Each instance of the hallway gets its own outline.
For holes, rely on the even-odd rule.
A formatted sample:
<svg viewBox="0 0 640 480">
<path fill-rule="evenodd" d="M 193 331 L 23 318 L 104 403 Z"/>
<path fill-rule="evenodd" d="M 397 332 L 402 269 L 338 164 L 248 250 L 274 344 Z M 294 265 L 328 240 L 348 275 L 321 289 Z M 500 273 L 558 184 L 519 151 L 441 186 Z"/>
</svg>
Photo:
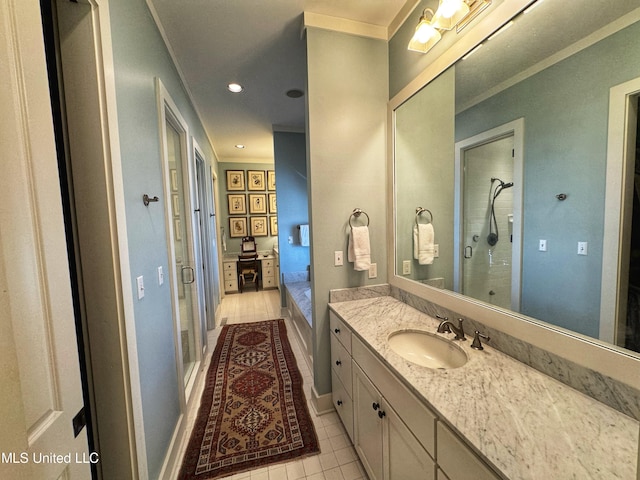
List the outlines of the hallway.
<svg viewBox="0 0 640 480">
<path fill-rule="evenodd" d="M 304 380 L 304 391 L 310 413 L 314 423 L 319 442 L 321 453 L 304 459 L 257 469 L 249 472 L 240 473 L 226 478 L 236 480 L 356 480 L 367 478 L 348 437 L 335 411 L 321 416 L 315 415 L 309 400 L 311 398 L 312 374 L 305 361 L 292 329 L 288 318 L 286 318 L 288 336 L 300 371 Z M 226 318 L 226 324 L 246 323 L 278 318 L 282 318 L 280 306 L 280 292 L 276 290 L 262 290 L 258 292 L 246 292 L 242 294 L 234 294 L 225 296 L 220 304 L 221 318 Z M 202 368 L 208 368 L 215 345 L 221 329 L 217 328 L 208 332 L 210 351 Z M 189 420 L 189 430 L 192 429 L 197 409 L 194 409 L 194 414 Z M 197 395 L 200 396 L 204 385 L 197 385 Z"/>
</svg>

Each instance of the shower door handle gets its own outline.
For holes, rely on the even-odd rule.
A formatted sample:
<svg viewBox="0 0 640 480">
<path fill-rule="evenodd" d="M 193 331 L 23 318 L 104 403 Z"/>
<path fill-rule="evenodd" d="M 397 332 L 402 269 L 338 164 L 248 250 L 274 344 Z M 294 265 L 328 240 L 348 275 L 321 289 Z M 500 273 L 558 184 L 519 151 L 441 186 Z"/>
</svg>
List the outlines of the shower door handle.
<svg viewBox="0 0 640 480">
<path fill-rule="evenodd" d="M 469 259 L 471 258 L 473 254 L 473 250 L 472 246 L 466 246 L 464 250 L 464 257 L 465 259 Z"/>
<path fill-rule="evenodd" d="M 194 271 L 192 267 L 188 266 L 183 266 L 181 269 L 182 283 L 185 284 L 190 284 L 194 283 L 195 279 Z M 189 273 L 189 277 L 185 279 L 185 271 Z"/>
</svg>

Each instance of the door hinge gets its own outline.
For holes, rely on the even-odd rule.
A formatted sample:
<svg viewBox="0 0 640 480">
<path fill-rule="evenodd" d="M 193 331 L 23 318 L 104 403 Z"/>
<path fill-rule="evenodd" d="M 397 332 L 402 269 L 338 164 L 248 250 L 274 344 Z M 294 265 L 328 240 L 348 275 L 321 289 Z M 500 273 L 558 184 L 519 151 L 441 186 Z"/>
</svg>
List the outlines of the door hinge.
<svg viewBox="0 0 640 480">
<path fill-rule="evenodd" d="M 72 421 L 74 434 L 74 437 L 77 437 L 80 433 L 82 429 L 86 426 L 86 420 L 85 409 L 83 406 L 75 416 Z"/>
</svg>

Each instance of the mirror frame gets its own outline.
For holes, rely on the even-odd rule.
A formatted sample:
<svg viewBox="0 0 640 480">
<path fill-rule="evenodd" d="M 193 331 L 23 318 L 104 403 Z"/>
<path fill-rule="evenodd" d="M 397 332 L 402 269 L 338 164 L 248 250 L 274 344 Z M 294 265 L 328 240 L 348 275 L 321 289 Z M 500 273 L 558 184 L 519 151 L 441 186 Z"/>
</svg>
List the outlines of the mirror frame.
<svg viewBox="0 0 640 480">
<path fill-rule="evenodd" d="M 465 35 L 440 56 L 432 61 L 424 70 L 389 101 L 387 121 L 388 128 L 387 157 L 387 193 L 389 208 L 387 214 L 387 246 L 390 253 L 387 260 L 390 284 L 416 296 L 486 325 L 534 346 L 640 390 L 640 357 L 627 350 L 518 313 L 496 307 L 452 291 L 442 290 L 398 276 L 395 269 L 396 255 L 395 233 L 396 229 L 395 162 L 395 113 L 396 109 L 494 32 L 534 2 L 534 0 L 508 0 L 491 10 Z"/>
</svg>

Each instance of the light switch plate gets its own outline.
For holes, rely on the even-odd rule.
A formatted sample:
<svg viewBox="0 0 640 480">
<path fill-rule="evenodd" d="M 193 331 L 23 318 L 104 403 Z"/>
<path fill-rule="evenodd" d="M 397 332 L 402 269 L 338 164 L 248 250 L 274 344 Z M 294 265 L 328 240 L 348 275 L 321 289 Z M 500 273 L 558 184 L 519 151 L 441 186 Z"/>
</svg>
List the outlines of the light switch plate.
<svg viewBox="0 0 640 480">
<path fill-rule="evenodd" d="M 375 263 L 371 263 L 369 269 L 368 278 L 372 279 L 377 278 L 377 264 Z"/>
<path fill-rule="evenodd" d="M 404 259 L 402 268 L 403 272 L 403 275 L 407 275 L 411 274 L 411 261 L 409 260 L 405 260 Z"/>
<path fill-rule="evenodd" d="M 163 268 L 162 266 L 159 266 L 157 270 L 158 274 L 158 284 L 159 286 L 163 285 L 164 281 L 164 277 Z"/>
<path fill-rule="evenodd" d="M 334 266 L 342 266 L 343 264 L 343 251 L 335 251 L 334 254 Z"/>
<path fill-rule="evenodd" d="M 578 252 L 577 250 L 578 255 L 588 255 L 588 242 L 578 242 Z"/>
<path fill-rule="evenodd" d="M 139 300 L 143 298 L 144 296 L 144 281 L 143 276 L 140 276 L 136 278 L 137 290 L 137 295 Z"/>
</svg>

